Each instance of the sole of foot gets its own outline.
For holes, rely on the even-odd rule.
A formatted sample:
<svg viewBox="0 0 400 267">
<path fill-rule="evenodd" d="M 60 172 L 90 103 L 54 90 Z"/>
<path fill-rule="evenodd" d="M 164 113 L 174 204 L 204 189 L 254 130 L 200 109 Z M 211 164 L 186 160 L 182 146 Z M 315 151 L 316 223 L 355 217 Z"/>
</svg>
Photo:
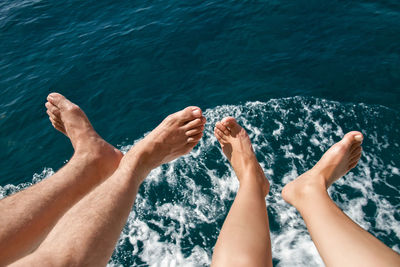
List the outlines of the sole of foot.
<svg viewBox="0 0 400 267">
<path fill-rule="evenodd" d="M 247 133 L 237 122 L 234 117 L 227 117 L 216 123 L 214 130 L 214 134 L 221 146 L 223 152 L 231 164 L 236 174 L 241 185 L 244 183 L 252 183 L 256 182 L 263 192 L 264 196 L 268 194 L 269 190 L 269 183 L 256 157 L 249 137 Z"/>
<path fill-rule="evenodd" d="M 285 186 L 282 191 L 282 196 L 285 201 L 292 205 L 296 206 L 296 202 L 311 194 L 316 193 L 326 192 L 327 188 L 338 179 L 346 174 L 357 165 L 362 153 L 362 147 L 361 147 L 363 136 L 359 131 L 353 131 L 346 134 L 341 141 L 335 144 L 329 149 L 324 154 L 314 167 L 300 176 L 296 179 Z"/>
<path fill-rule="evenodd" d="M 97 165 L 99 173 L 110 174 L 116 169 L 123 155 L 120 151 L 105 141 L 97 134 L 84 112 L 75 104 L 70 101 L 62 95 L 58 93 L 52 93 L 48 95 L 46 104 L 45 104 L 49 118 L 54 128 L 66 135 L 70 139 L 75 151 L 74 156 L 89 160 Z"/>
<path fill-rule="evenodd" d="M 203 136 L 204 127 L 206 120 L 200 108 L 195 106 L 189 106 L 182 110 L 168 116 L 150 133 L 130 150 L 124 158 L 124 164 L 129 167 L 130 163 L 130 158 L 140 159 L 140 165 L 144 168 L 146 172 L 163 164 L 171 161 L 179 157 L 188 153 L 193 149 Z"/>
</svg>

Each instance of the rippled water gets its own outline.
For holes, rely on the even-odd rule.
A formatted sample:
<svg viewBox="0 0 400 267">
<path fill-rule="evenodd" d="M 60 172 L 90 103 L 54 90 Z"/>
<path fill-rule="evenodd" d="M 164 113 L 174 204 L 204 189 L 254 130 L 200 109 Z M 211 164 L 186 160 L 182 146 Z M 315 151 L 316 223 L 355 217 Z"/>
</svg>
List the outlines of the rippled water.
<svg viewBox="0 0 400 267">
<path fill-rule="evenodd" d="M 250 133 L 258 158 L 271 182 L 271 192 L 268 199 L 274 262 L 278 266 L 318 266 L 322 263 L 299 215 L 279 197 L 282 186 L 312 166 L 327 148 L 349 130 L 360 130 L 365 134 L 364 153 L 359 166 L 333 186 L 330 193 L 338 205 L 354 220 L 395 250 L 400 251 L 400 161 L 400 134 L 400 4 L 395 0 L 375 1 L 285 1 L 281 0 L 253 2 L 213 1 L 87 1 L 3 0 L 0 4 L 0 198 L 8 195 L 48 176 L 64 164 L 73 152 L 66 138 L 52 129 L 44 109 L 45 96 L 52 91 L 60 91 L 83 108 L 100 134 L 123 151 L 153 128 L 168 114 L 188 105 L 197 105 L 204 109 L 208 120 L 205 137 L 191 154 L 154 170 L 141 188 L 136 203 L 109 265 L 175 266 L 200 266 L 209 264 L 212 250 L 224 219 L 234 198 L 238 184 L 211 131 L 213 124 L 224 116 L 234 115 Z"/>
</svg>

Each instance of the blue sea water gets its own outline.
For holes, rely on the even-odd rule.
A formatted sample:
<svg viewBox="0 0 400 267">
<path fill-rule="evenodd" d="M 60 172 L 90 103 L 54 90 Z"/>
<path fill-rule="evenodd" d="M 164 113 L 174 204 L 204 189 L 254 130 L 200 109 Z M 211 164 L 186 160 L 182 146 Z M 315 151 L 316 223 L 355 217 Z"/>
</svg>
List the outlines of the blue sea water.
<svg viewBox="0 0 400 267">
<path fill-rule="evenodd" d="M 298 213 L 282 201 L 279 194 L 282 186 L 312 166 L 327 148 L 350 130 L 360 130 L 365 134 L 364 153 L 359 166 L 332 187 L 330 194 L 342 209 L 354 220 L 389 246 L 400 253 L 400 134 L 400 3 L 395 0 L 316 1 L 312 0 L 286 1 L 280 0 L 258 1 L 88 1 L 2 0 L 0 7 L 0 197 L 6 196 L 44 178 L 61 167 L 72 154 L 72 147 L 64 136 L 53 129 L 47 118 L 44 105 L 48 93 L 58 91 L 82 107 L 102 137 L 124 151 L 157 125 L 165 116 L 188 105 L 198 105 L 203 109 L 208 120 L 204 138 L 191 154 L 153 171 L 144 183 L 110 262 L 110 266 L 208 266 L 219 230 L 233 200 L 238 184 L 212 135 L 213 123 L 227 115 L 235 116 L 250 133 L 258 158 L 271 182 L 271 192 L 268 198 L 274 262 L 275 266 L 321 266 L 322 262 Z"/>
</svg>

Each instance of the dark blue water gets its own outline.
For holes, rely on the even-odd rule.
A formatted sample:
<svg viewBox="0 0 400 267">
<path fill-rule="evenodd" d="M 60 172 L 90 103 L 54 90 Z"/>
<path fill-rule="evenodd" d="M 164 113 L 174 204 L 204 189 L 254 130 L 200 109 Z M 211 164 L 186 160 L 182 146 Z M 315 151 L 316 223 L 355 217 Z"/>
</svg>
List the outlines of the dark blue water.
<svg viewBox="0 0 400 267">
<path fill-rule="evenodd" d="M 206 111 L 209 121 L 204 138 L 193 154 L 153 172 L 141 190 L 111 263 L 117 265 L 207 265 L 220 227 L 233 199 L 237 184 L 211 133 L 212 123 L 227 115 L 235 115 L 251 132 L 259 159 L 272 183 L 272 190 L 269 198 L 274 264 L 284 266 L 322 264 L 298 214 L 281 201 L 279 191 L 283 185 L 312 166 L 326 148 L 338 140 L 347 131 L 357 129 L 365 133 L 364 155 L 359 166 L 332 188 L 331 195 L 348 215 L 391 247 L 400 252 L 400 162 L 398 158 L 400 151 L 400 2 L 393 0 L 371 1 L 240 1 L 39 1 L 5 0 L 0 2 L 0 194 L 6 195 L 42 178 L 62 166 L 73 152 L 67 139 L 52 128 L 45 113 L 45 98 L 51 90 L 64 94 L 83 108 L 97 130 L 107 141 L 124 150 L 154 127 L 168 114 L 189 105 L 197 105 Z"/>
</svg>

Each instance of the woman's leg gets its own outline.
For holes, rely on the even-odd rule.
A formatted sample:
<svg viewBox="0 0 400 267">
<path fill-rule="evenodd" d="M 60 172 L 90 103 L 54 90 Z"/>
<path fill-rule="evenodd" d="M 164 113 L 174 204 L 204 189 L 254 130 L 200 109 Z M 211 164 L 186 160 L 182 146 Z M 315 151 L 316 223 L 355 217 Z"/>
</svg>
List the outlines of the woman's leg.
<svg viewBox="0 0 400 267">
<path fill-rule="evenodd" d="M 64 215 L 35 252 L 15 263 L 14 266 L 29 266 L 46 264 L 52 266 L 105 266 L 109 260 L 134 202 L 140 184 L 152 169 L 191 151 L 201 138 L 204 127 L 205 119 L 201 114 L 201 110 L 196 107 L 190 107 L 169 116 L 155 129 L 146 137 L 132 148 L 123 158 L 117 170 L 106 180 L 81 200 Z"/>
<path fill-rule="evenodd" d="M 260 165 L 253 151 L 252 145 L 247 133 L 232 117 L 228 117 L 216 124 L 214 133 L 221 145 L 223 151 L 230 162 L 239 180 L 240 186 L 235 199 L 222 228 L 215 247 L 212 259 L 212 266 L 272 266 L 271 246 L 269 228 L 268 216 L 266 206 L 265 197 L 269 191 L 269 184 Z"/>
<path fill-rule="evenodd" d="M 316 246 L 323 260 L 327 266 L 400 266 L 400 256 L 395 252 L 369 233 L 356 224 L 339 209 L 331 199 L 327 192 L 327 188 L 335 181 L 344 175 L 350 170 L 356 166 L 361 156 L 362 133 L 358 132 L 350 132 L 344 136 L 342 140 L 331 147 L 314 167 L 284 187 L 282 193 L 283 199 L 298 209 L 304 219 L 312 239 Z"/>
<path fill-rule="evenodd" d="M 0 266 L 5 265 L 33 251 L 40 243 L 64 213 L 98 184 L 115 171 L 122 157 L 122 153 L 103 140 L 95 131 L 84 113 L 78 106 L 72 103 L 60 94 L 55 93 L 48 95 L 47 112 L 54 127 L 65 134 L 70 139 L 75 151 L 74 155 L 65 166 L 52 176 L 27 189 L 5 198 L 0 201 L 0 223 L 1 227 L 0 236 Z"/>
</svg>

